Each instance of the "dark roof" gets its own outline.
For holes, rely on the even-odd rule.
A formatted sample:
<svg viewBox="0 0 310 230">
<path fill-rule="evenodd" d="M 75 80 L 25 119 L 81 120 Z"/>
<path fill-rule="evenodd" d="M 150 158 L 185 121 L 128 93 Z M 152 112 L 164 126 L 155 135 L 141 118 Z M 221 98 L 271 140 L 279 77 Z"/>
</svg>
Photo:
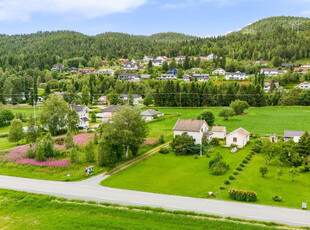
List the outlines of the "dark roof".
<svg viewBox="0 0 310 230">
<path fill-rule="evenodd" d="M 200 132 L 201 128 L 202 127 L 204 123 L 209 127 L 205 120 L 184 119 L 179 119 L 173 129 L 175 131 L 183 131 L 196 132 Z"/>
<path fill-rule="evenodd" d="M 80 105 L 69 105 L 69 108 L 72 109 L 76 110 L 76 112 L 80 112 L 87 108 L 88 108 L 88 107 Z"/>
<path fill-rule="evenodd" d="M 115 108 L 119 108 L 121 106 L 117 105 L 112 105 L 108 107 L 107 107 L 102 110 L 103 113 L 109 112 L 113 112 L 111 111 L 115 109 Z"/>
<path fill-rule="evenodd" d="M 156 114 L 163 114 L 161 112 L 151 109 L 144 111 L 140 114 L 143 116 L 154 116 Z"/>
<path fill-rule="evenodd" d="M 140 76 L 136 73 L 123 73 L 118 77 L 138 77 Z"/>
</svg>

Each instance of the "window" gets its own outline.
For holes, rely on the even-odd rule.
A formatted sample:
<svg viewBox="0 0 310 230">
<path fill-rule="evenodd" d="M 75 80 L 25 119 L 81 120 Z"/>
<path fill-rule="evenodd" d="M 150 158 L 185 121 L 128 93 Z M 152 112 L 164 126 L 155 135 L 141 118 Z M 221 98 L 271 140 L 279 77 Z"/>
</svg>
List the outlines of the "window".
<svg viewBox="0 0 310 230">
<path fill-rule="evenodd" d="M 237 142 L 237 138 L 235 136 L 233 139 L 233 142 Z"/>
</svg>

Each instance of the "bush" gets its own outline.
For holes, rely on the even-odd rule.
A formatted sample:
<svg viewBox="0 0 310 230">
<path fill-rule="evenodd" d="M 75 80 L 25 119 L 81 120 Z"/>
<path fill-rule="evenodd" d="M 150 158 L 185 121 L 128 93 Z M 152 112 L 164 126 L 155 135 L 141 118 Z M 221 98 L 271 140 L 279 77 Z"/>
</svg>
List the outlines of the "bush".
<svg viewBox="0 0 310 230">
<path fill-rule="evenodd" d="M 247 164 L 249 162 L 246 160 L 241 161 L 245 164 Z"/>
<path fill-rule="evenodd" d="M 164 134 L 161 134 L 158 140 L 158 143 L 162 144 L 165 143 L 164 136 Z"/>
<path fill-rule="evenodd" d="M 45 155 L 44 146 L 40 143 L 42 142 L 38 142 L 37 144 L 36 151 L 36 160 L 40 162 L 45 161 L 46 159 Z"/>
<path fill-rule="evenodd" d="M 77 148 L 72 148 L 70 152 L 70 162 L 73 163 L 77 163 L 79 160 L 78 152 Z"/>
<path fill-rule="evenodd" d="M 243 163 L 238 164 L 240 165 L 240 167 L 245 167 L 245 165 Z M 241 170 L 238 170 L 241 171 Z M 239 168 L 239 167 L 238 167 Z"/>
<path fill-rule="evenodd" d="M 31 159 L 35 159 L 36 157 L 35 149 L 34 149 L 32 145 L 29 145 L 31 146 L 27 149 L 26 154 L 26 158 Z"/>
<path fill-rule="evenodd" d="M 160 147 L 159 153 L 164 154 L 168 154 L 170 152 L 169 148 L 166 148 L 162 147 L 161 149 Z"/>
<path fill-rule="evenodd" d="M 237 171 L 233 171 L 234 176 L 235 175 L 238 175 L 240 173 Z"/>
<path fill-rule="evenodd" d="M 273 196 L 272 199 L 276 202 L 282 202 L 282 197 L 281 197 L 277 195 Z"/>
<path fill-rule="evenodd" d="M 229 180 L 234 180 L 236 178 L 232 175 L 230 175 L 229 178 Z"/>
<path fill-rule="evenodd" d="M 236 170 L 238 171 L 242 171 L 242 168 L 241 167 L 237 167 Z M 244 167 L 244 166 L 243 165 L 243 167 Z"/>
<path fill-rule="evenodd" d="M 210 160 L 209 165 L 209 170 L 211 168 L 213 164 L 218 162 L 222 160 L 223 158 L 218 152 L 217 154 L 214 158 Z"/>
<path fill-rule="evenodd" d="M 220 186 L 220 190 L 225 190 L 225 187 L 224 186 Z"/>
<path fill-rule="evenodd" d="M 95 147 L 93 142 L 91 140 L 90 143 L 89 141 L 85 147 L 85 156 L 86 162 L 92 163 L 95 162 L 96 157 L 95 154 L 94 147 Z"/>
<path fill-rule="evenodd" d="M 301 172 L 309 172 L 310 170 L 310 166 L 304 165 L 306 166 L 302 166 L 298 167 L 300 173 Z"/>
<path fill-rule="evenodd" d="M 227 185 L 231 183 L 230 182 L 229 180 L 225 180 L 224 183 L 225 184 Z"/>
<path fill-rule="evenodd" d="M 261 140 L 259 140 L 255 142 L 251 150 L 253 151 L 250 153 L 260 153 L 260 152 L 262 148 L 263 144 Z"/>
<path fill-rule="evenodd" d="M 221 175 L 225 174 L 228 169 L 229 169 L 229 165 L 228 165 L 224 162 L 222 161 L 220 161 L 215 163 L 211 166 L 210 171 L 211 169 L 211 174 L 216 175 Z"/>
<path fill-rule="evenodd" d="M 219 139 L 215 138 L 214 138 L 210 141 L 210 145 L 215 146 L 219 146 L 220 144 L 220 143 Z"/>
<path fill-rule="evenodd" d="M 198 159 L 198 155 L 195 154 L 194 157 L 194 159 Z"/>
<path fill-rule="evenodd" d="M 242 201 L 253 202 L 257 200 L 257 193 L 253 191 L 246 191 L 233 189 L 229 189 L 229 197 L 233 200 Z"/>
<path fill-rule="evenodd" d="M 252 159 L 249 157 L 244 158 L 248 161 L 250 161 Z"/>
<path fill-rule="evenodd" d="M 64 139 L 65 144 L 65 148 L 68 149 L 72 148 L 74 145 L 73 134 L 71 132 L 67 132 L 65 140 Z"/>
</svg>

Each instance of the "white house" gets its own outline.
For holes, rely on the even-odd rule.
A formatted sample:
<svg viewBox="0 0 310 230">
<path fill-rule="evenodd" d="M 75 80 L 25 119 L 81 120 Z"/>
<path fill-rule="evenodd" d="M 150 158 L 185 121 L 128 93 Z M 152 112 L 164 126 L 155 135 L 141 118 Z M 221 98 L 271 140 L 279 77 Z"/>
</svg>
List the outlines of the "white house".
<svg viewBox="0 0 310 230">
<path fill-rule="evenodd" d="M 249 140 L 250 134 L 249 132 L 242 128 L 239 128 L 234 131 L 230 133 L 226 136 L 226 146 L 229 147 L 234 144 L 235 146 L 236 144 L 238 148 L 242 148 L 247 144 Z"/>
<path fill-rule="evenodd" d="M 226 135 L 226 127 L 218 126 L 213 126 L 211 131 L 212 133 L 212 138 L 225 139 Z"/>
<path fill-rule="evenodd" d="M 179 56 L 175 58 L 176 63 L 181 63 L 187 58 L 184 56 Z"/>
<path fill-rule="evenodd" d="M 212 60 L 217 59 L 217 56 L 214 54 L 212 53 L 206 57 L 207 62 L 208 60 Z"/>
<path fill-rule="evenodd" d="M 156 115 L 158 117 L 164 116 L 164 114 L 158 111 L 151 109 L 147 110 L 146 110 L 141 113 L 142 117 L 147 121 L 150 121 L 154 119 Z"/>
<path fill-rule="evenodd" d="M 137 94 L 133 94 L 133 104 L 137 105 L 138 103 L 139 105 L 139 101 L 142 100 L 142 96 L 141 96 Z M 119 99 L 123 100 L 124 102 L 128 102 L 129 97 L 128 94 L 123 94 L 119 96 Z"/>
<path fill-rule="evenodd" d="M 279 83 L 277 82 L 265 82 L 264 85 L 264 90 L 265 92 L 269 92 L 272 86 L 273 87 L 276 89 L 280 89 Z"/>
<path fill-rule="evenodd" d="M 262 68 L 261 70 L 261 74 L 265 74 L 267 76 L 278 76 L 279 74 L 283 74 L 287 72 L 287 70 L 279 70 L 275 68 Z"/>
<path fill-rule="evenodd" d="M 186 82 L 195 81 L 195 77 L 193 77 L 187 74 L 184 74 L 182 77 L 184 82 Z"/>
<path fill-rule="evenodd" d="M 226 72 L 223 68 L 219 68 L 215 70 L 211 73 L 214 75 L 225 75 L 226 73 Z"/>
<path fill-rule="evenodd" d="M 168 58 L 165 56 L 159 56 L 155 58 L 157 59 L 155 60 L 161 60 L 163 62 L 164 61 L 168 61 Z"/>
<path fill-rule="evenodd" d="M 292 140 L 296 143 L 298 143 L 300 138 L 304 133 L 304 131 L 299 131 L 285 130 L 284 133 L 284 140 L 285 142 L 291 139 L 294 139 Z M 309 133 L 310 135 L 310 132 Z"/>
<path fill-rule="evenodd" d="M 123 66 L 125 70 L 137 70 L 138 68 L 138 66 L 136 62 L 134 61 L 125 61 L 124 63 L 123 61 Z"/>
<path fill-rule="evenodd" d="M 111 119 L 112 117 L 112 111 L 113 111 L 121 106 L 117 105 L 112 105 L 103 109 L 102 110 L 102 123 L 104 123 Z"/>
<path fill-rule="evenodd" d="M 178 135 L 183 135 L 181 134 L 186 133 L 190 136 L 194 138 L 195 142 L 195 144 L 202 144 L 202 140 L 203 136 L 207 134 L 208 132 L 209 127 L 205 120 L 194 120 L 193 118 L 188 120 L 184 119 L 178 119 L 178 120 L 173 129 L 174 133 L 174 137 L 176 137 Z"/>
<path fill-rule="evenodd" d="M 107 75 L 108 74 L 112 76 L 114 75 L 115 70 L 114 70 L 110 68 L 106 69 L 101 69 L 96 72 L 99 74 Z"/>
<path fill-rule="evenodd" d="M 239 70 L 238 72 L 234 73 L 227 72 L 225 78 L 227 80 L 243 80 L 249 78 L 249 75 L 245 74 L 246 73 L 241 73 Z"/>
<path fill-rule="evenodd" d="M 310 83 L 305 81 L 306 82 L 303 82 L 295 86 L 295 88 L 308 89 L 310 89 Z"/>
<path fill-rule="evenodd" d="M 80 119 L 79 122 L 79 127 L 84 128 L 82 129 L 89 127 L 89 108 L 85 106 L 79 105 L 69 105 L 69 109 L 73 110 L 74 109 L 77 113 Z"/>
<path fill-rule="evenodd" d="M 145 63 L 149 63 L 147 62 L 152 61 L 155 59 L 151 56 L 144 56 L 143 61 Z"/>
<path fill-rule="evenodd" d="M 154 59 L 152 62 L 152 65 L 157 67 L 162 66 L 163 62 L 163 61 L 158 59 Z"/>
<path fill-rule="evenodd" d="M 150 78 L 150 74 L 142 74 L 141 77 L 141 79 L 146 80 L 144 79 L 149 79 Z"/>
<path fill-rule="evenodd" d="M 176 80 L 177 79 L 175 75 L 173 74 L 162 74 L 161 76 L 156 78 L 158 80 Z"/>
<path fill-rule="evenodd" d="M 122 73 L 122 74 L 118 76 L 118 79 L 127 81 L 138 82 L 140 81 L 139 75 L 136 73 Z"/>
</svg>

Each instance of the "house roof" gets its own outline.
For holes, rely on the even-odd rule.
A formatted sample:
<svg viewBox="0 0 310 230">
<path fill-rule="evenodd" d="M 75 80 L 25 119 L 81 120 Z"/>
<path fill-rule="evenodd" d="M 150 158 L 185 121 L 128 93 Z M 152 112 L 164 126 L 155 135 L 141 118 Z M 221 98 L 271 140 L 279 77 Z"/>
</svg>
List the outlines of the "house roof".
<svg viewBox="0 0 310 230">
<path fill-rule="evenodd" d="M 301 86 L 305 84 L 309 84 L 310 83 L 305 81 L 295 86 L 296 87 L 297 87 Z"/>
<path fill-rule="evenodd" d="M 284 133 L 284 137 L 292 138 L 293 137 L 298 136 L 302 136 L 304 133 L 304 131 L 299 131 L 285 130 Z M 309 133 L 310 135 L 310 132 Z"/>
<path fill-rule="evenodd" d="M 122 77 L 138 77 L 140 76 L 136 73 L 123 73 L 119 76 Z"/>
<path fill-rule="evenodd" d="M 142 73 L 141 78 L 149 78 L 150 76 L 150 74 L 143 74 Z"/>
<path fill-rule="evenodd" d="M 226 127 L 218 126 L 213 126 L 211 131 L 214 132 L 224 132 L 226 129 Z"/>
<path fill-rule="evenodd" d="M 118 97 L 120 98 L 126 98 L 127 97 L 128 99 L 128 94 L 123 94 Z M 141 98 L 141 96 L 137 94 L 132 94 L 134 98 Z"/>
<path fill-rule="evenodd" d="M 102 117 L 103 118 L 108 118 L 109 119 L 113 117 L 112 113 L 104 113 Z"/>
<path fill-rule="evenodd" d="M 69 108 L 72 109 L 76 110 L 76 112 L 81 112 L 85 110 L 87 107 L 88 109 L 88 107 L 80 105 L 69 105 Z"/>
<path fill-rule="evenodd" d="M 173 129 L 175 131 L 183 131 L 196 132 L 200 132 L 202 126 L 205 124 L 209 127 L 205 120 L 201 120 L 187 119 L 178 119 L 177 123 L 176 124 Z"/>
<path fill-rule="evenodd" d="M 228 136 L 233 135 L 231 134 L 237 133 L 243 136 L 247 136 L 251 134 L 246 130 L 240 127 L 240 128 L 237 129 L 227 135 Z"/>
<path fill-rule="evenodd" d="M 154 116 L 156 114 L 163 114 L 161 112 L 151 109 L 144 111 L 140 114 L 143 116 Z"/>
<path fill-rule="evenodd" d="M 279 82 L 269 82 L 265 82 L 264 85 L 266 87 L 271 87 L 272 85 L 272 83 L 273 83 L 276 88 L 279 88 Z"/>
<path fill-rule="evenodd" d="M 90 121 L 89 118 L 85 117 L 83 117 L 81 118 L 80 119 L 85 122 L 87 121 Z"/>
<path fill-rule="evenodd" d="M 108 113 L 112 112 L 112 110 L 116 109 L 114 108 L 118 108 L 121 106 L 117 105 L 112 105 L 103 109 L 102 110 L 103 113 Z"/>
</svg>

